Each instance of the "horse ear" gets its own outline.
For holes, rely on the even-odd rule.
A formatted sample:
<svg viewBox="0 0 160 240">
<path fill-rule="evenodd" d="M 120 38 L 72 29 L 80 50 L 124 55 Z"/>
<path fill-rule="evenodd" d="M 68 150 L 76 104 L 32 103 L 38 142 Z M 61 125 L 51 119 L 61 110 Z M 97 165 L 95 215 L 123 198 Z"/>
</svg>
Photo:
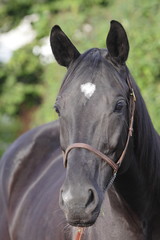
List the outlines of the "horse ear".
<svg viewBox="0 0 160 240">
<path fill-rule="evenodd" d="M 116 62 L 120 63 L 121 64 L 125 63 L 126 59 L 127 61 L 129 50 L 129 44 L 127 35 L 122 25 L 118 22 L 112 19 L 110 29 L 108 34 L 106 42 L 108 50 L 109 53 L 112 58 L 116 60 Z"/>
<path fill-rule="evenodd" d="M 54 54 L 55 58 L 60 65 L 67 67 L 69 67 L 70 63 L 76 59 L 80 54 L 78 51 L 69 39 L 61 29 L 58 25 L 56 25 L 52 28 L 50 36 L 50 42 L 53 54 Z"/>
</svg>

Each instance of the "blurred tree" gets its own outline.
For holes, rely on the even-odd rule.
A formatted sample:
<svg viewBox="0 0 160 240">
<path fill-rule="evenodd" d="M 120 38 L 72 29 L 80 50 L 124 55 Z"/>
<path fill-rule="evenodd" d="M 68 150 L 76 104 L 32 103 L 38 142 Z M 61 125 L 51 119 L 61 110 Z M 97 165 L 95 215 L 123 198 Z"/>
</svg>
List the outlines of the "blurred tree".
<svg viewBox="0 0 160 240">
<path fill-rule="evenodd" d="M 9 63 L 1 65 L 1 70 L 0 81 L 1 79 L 0 90 L 1 94 L 0 99 L 1 106 L 0 111 L 0 115 L 4 113 L 13 116 L 17 115 L 20 111 L 22 104 L 29 108 L 36 105 L 39 105 L 41 102 L 43 91 L 42 84 L 41 86 L 42 80 L 41 75 L 43 71 L 43 67 L 41 66 L 37 57 L 32 54 L 32 50 L 31 46 L 27 45 L 27 46 L 15 52 L 14 53 Z"/>
<path fill-rule="evenodd" d="M 31 43 L 20 49 L 15 51 L 10 61 L 5 64 L 0 63 L 0 152 L 4 151 L 10 142 L 22 132 L 32 126 L 36 126 L 55 119 L 56 115 L 52 109 L 60 83 L 66 70 L 56 64 L 58 63 L 42 62 L 40 54 L 34 55 L 35 46 L 41 47 L 43 38 L 49 35 L 50 29 L 55 24 L 59 24 L 71 39 L 81 53 L 90 47 L 105 47 L 105 40 L 109 27 L 109 20 L 115 19 L 121 22 L 124 26 L 128 34 L 131 48 L 128 65 L 142 92 L 145 99 L 156 128 L 160 132 L 160 93 L 160 61 L 159 57 L 160 45 L 159 36 L 160 8 L 160 4 L 159 0 L 126 0 L 113 0 L 115 1 L 107 0 L 42 0 L 1 0 L 0 5 L 0 32 L 5 32 L 18 25 L 25 15 L 36 13 L 38 17 L 38 21 L 32 22 L 32 26 L 36 32 L 36 39 Z"/>
</svg>

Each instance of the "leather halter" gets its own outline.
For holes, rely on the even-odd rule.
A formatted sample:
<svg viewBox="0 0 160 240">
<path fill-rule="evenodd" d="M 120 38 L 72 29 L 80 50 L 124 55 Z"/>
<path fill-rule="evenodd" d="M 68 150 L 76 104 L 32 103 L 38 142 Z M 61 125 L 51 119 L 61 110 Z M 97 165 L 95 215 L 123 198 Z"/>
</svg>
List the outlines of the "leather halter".
<svg viewBox="0 0 160 240">
<path fill-rule="evenodd" d="M 108 163 L 113 169 L 114 176 L 116 176 L 118 170 L 123 160 L 127 150 L 130 138 L 132 135 L 133 129 L 133 125 L 135 109 L 136 97 L 134 91 L 132 87 L 131 81 L 129 77 L 127 77 L 127 81 L 126 79 L 129 88 L 130 94 L 130 105 L 129 109 L 130 113 L 129 120 L 130 121 L 129 124 L 128 134 L 125 147 L 120 157 L 116 163 L 111 159 L 104 154 L 98 150 L 87 144 L 83 143 L 74 143 L 69 146 L 68 147 L 64 153 L 63 151 L 64 159 L 64 166 L 67 167 L 67 165 L 68 155 L 71 150 L 77 148 L 85 149 L 93 153 L 101 159 Z"/>
</svg>

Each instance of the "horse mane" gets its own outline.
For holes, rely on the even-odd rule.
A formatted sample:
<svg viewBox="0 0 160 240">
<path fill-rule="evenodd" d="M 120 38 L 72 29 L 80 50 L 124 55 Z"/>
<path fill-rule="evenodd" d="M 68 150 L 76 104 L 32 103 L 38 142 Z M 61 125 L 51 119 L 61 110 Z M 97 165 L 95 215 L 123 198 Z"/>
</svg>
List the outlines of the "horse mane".
<svg viewBox="0 0 160 240">
<path fill-rule="evenodd" d="M 111 60 L 107 49 L 92 48 L 81 54 L 74 62 L 73 61 L 69 67 L 67 72 L 64 78 L 59 92 L 60 95 L 62 91 L 68 87 L 68 84 L 72 83 L 72 80 L 76 73 L 76 78 L 80 78 L 80 81 L 84 81 L 85 80 L 91 75 L 92 75 L 92 80 L 94 81 L 96 75 L 97 78 L 97 69 L 99 69 L 100 63 L 103 62 L 107 65 L 106 66 L 108 65 L 109 70 L 108 73 L 109 75 L 113 73 L 113 74 L 112 78 L 116 73 L 119 79 L 116 83 L 120 84 L 122 92 L 124 89 L 124 85 L 120 80 L 121 71 L 119 69 Z"/>
<path fill-rule="evenodd" d="M 129 72 L 129 76 L 133 85 L 133 86 L 136 96 L 137 101 L 136 102 L 136 106 L 134 124 L 134 146 L 138 165 L 145 179 L 147 186 L 149 189 L 149 194 L 153 193 L 155 197 L 158 197 L 160 193 L 160 137 L 154 128 L 150 117 L 144 101 L 138 87 L 130 73 Z"/>
</svg>

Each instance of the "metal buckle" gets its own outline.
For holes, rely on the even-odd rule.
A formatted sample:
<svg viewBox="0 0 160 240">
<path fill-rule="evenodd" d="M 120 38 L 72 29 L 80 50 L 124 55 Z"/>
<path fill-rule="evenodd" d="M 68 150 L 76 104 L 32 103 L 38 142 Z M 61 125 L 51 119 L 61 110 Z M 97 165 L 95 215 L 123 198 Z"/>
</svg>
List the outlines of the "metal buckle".
<svg viewBox="0 0 160 240">
<path fill-rule="evenodd" d="M 136 97 L 133 89 L 132 87 L 130 95 L 133 96 L 134 102 L 136 102 Z"/>
</svg>

